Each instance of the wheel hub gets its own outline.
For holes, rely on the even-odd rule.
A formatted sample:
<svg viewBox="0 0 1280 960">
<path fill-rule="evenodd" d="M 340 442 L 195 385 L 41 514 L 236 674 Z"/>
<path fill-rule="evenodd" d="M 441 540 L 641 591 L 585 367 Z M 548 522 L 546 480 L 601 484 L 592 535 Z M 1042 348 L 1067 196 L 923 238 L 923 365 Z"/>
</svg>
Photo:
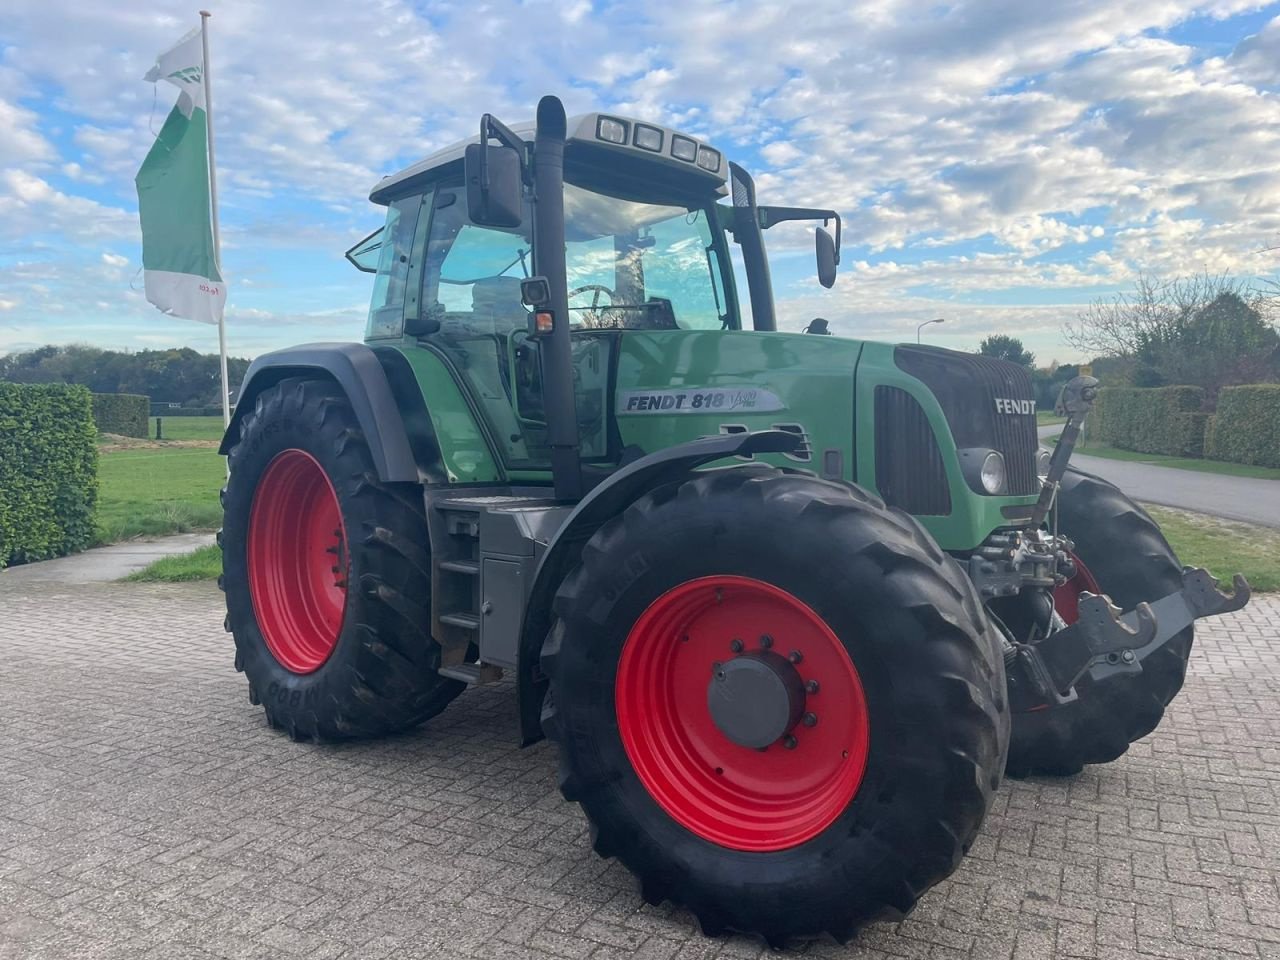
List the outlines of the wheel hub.
<svg viewBox="0 0 1280 960">
<path fill-rule="evenodd" d="M 779 740 L 802 719 L 805 703 L 805 685 L 799 673 L 789 660 L 768 649 L 743 654 L 714 667 L 707 691 L 708 708 L 715 725 L 726 738 L 743 747 L 762 749 Z"/>
</svg>

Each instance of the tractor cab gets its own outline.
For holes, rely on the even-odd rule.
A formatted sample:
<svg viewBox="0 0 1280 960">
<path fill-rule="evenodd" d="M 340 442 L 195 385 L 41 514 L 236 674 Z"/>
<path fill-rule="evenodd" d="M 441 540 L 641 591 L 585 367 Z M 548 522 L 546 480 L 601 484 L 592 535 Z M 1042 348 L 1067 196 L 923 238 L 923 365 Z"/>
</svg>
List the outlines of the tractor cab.
<svg viewBox="0 0 1280 960">
<path fill-rule="evenodd" d="M 365 341 L 371 343 L 412 340 L 441 357 L 457 375 L 483 417 L 505 471 L 547 471 L 552 462 L 555 387 L 548 397 L 547 353 L 567 347 L 578 461 L 589 469 L 618 463 L 628 443 L 613 419 L 620 336 L 624 332 L 737 331 L 744 328 L 729 250 L 732 240 L 741 245 L 750 285 L 755 330 L 774 330 L 772 298 L 760 231 L 782 219 L 839 219 L 833 210 L 756 208 L 751 178 L 708 143 L 669 128 L 612 115 L 592 113 L 566 120 L 561 193 L 553 211 L 536 188 L 531 170 L 536 138 L 534 127 L 507 128 L 487 117 L 484 146 L 473 141 L 448 147 L 378 184 L 370 198 L 387 207 L 386 225 L 346 253 L 352 264 L 376 276 Z M 532 304 L 521 288 L 530 278 L 563 272 L 563 304 Z M 836 257 L 834 240 L 823 232 L 819 237 L 819 262 L 825 256 L 832 282 Z M 576 481 L 561 476 L 562 490 L 572 497 Z M 731 177 L 737 205 L 726 204 Z M 536 314 L 554 318 L 540 331 Z M 561 248 L 562 258 L 543 251 Z"/>
</svg>

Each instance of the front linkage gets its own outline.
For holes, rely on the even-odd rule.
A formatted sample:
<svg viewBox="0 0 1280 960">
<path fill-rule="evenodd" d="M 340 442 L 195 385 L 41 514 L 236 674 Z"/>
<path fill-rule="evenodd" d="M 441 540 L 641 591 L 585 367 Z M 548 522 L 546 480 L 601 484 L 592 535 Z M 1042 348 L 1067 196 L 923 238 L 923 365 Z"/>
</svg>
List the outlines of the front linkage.
<svg viewBox="0 0 1280 960">
<path fill-rule="evenodd" d="M 1038 588 L 1044 609 L 1042 623 L 1024 643 L 1006 636 L 1005 655 L 1013 710 L 1028 710 L 1045 703 L 1064 704 L 1077 699 L 1075 685 L 1087 672 L 1095 682 L 1122 673 L 1140 673 L 1144 661 L 1198 619 L 1239 610 L 1248 603 L 1252 592 L 1244 577 L 1236 574 L 1231 595 L 1220 591 L 1218 581 L 1205 569 L 1184 567 L 1182 589 L 1154 601 L 1140 603 L 1124 614 L 1105 596 L 1082 592 L 1077 622 L 1065 626 L 1053 610 L 1050 589 L 1074 575 L 1073 544 L 1068 538 L 1040 529 L 1054 502 L 1074 447 L 1097 396 L 1097 379 L 1081 376 L 1065 385 L 1058 407 L 1069 417 L 1053 454 L 1026 531 L 994 533 L 969 559 L 969 573 L 985 600 L 1015 595 L 1025 588 Z"/>
</svg>

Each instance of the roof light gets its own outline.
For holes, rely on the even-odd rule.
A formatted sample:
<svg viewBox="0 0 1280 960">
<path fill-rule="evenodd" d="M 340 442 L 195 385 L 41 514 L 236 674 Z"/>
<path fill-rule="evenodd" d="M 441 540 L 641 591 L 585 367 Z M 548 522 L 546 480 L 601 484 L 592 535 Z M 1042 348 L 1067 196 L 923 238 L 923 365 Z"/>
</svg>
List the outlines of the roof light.
<svg viewBox="0 0 1280 960">
<path fill-rule="evenodd" d="M 627 143 L 628 125 L 625 121 L 603 116 L 598 118 L 597 127 L 597 139 L 616 144 L 623 144 Z"/>
<path fill-rule="evenodd" d="M 721 165 L 721 156 L 719 151 L 703 146 L 698 148 L 697 157 L 697 164 L 700 168 L 716 174 L 720 169 Z"/>
<path fill-rule="evenodd" d="M 697 143 L 692 139 L 678 135 L 674 135 L 672 139 L 671 153 L 674 158 L 689 162 L 694 162 L 697 155 Z"/>
<path fill-rule="evenodd" d="M 637 123 L 634 129 L 634 145 L 642 149 L 654 152 L 661 152 L 664 138 L 663 131 L 659 128 Z"/>
</svg>

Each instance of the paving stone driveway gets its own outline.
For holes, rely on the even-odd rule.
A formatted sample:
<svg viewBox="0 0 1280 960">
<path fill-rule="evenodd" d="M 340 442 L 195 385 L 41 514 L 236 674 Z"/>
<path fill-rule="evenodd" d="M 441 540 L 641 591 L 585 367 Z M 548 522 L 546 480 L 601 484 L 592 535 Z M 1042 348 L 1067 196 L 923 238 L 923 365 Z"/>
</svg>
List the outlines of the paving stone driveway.
<svg viewBox="0 0 1280 960">
<path fill-rule="evenodd" d="M 552 750 L 515 748 L 513 689 L 508 685 L 470 691 L 424 730 L 391 741 L 331 747 L 301 746 L 266 728 L 232 665 L 218 594 L 209 586 L 16 584 L 0 580 L 0 957 L 444 958 L 449 957 L 686 958 L 763 956 L 767 951 L 753 940 L 702 938 L 682 911 L 644 906 L 627 871 L 590 853 L 582 816 L 555 793 Z M 957 875 L 928 895 L 907 922 L 874 926 L 848 947 L 816 942 L 799 948 L 810 956 L 859 958 L 1280 957 L 1280 600 L 1263 600 L 1202 630 L 1190 679 L 1162 728 L 1119 761 L 1068 781 L 1008 782 L 973 852 Z"/>
</svg>

